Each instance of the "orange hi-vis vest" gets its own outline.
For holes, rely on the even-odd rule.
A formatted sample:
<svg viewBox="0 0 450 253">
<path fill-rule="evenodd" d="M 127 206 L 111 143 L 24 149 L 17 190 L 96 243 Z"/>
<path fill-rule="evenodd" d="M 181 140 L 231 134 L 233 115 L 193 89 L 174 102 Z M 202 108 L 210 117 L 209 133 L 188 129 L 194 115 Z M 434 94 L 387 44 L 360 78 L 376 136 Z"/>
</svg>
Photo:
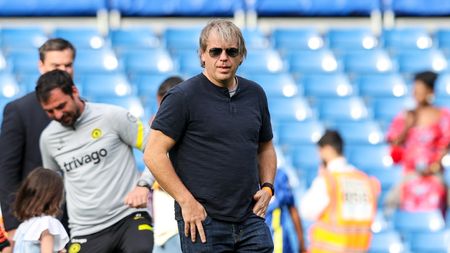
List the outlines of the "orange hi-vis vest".
<svg viewBox="0 0 450 253">
<path fill-rule="evenodd" d="M 312 225 L 310 232 L 311 239 L 310 246 L 310 253 L 355 253 L 366 252 L 369 246 L 371 238 L 371 227 L 376 211 L 377 196 L 379 191 L 379 183 L 362 172 L 355 169 L 347 172 L 335 172 L 321 171 L 321 174 L 325 179 L 330 200 L 328 207 L 326 208 L 317 222 Z"/>
</svg>

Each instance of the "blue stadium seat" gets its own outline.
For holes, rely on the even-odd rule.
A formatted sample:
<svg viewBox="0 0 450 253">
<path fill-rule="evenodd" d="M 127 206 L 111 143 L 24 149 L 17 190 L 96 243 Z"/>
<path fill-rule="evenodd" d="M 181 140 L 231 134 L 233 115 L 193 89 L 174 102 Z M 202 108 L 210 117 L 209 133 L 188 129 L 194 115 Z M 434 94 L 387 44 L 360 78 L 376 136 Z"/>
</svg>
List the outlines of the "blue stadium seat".
<svg viewBox="0 0 450 253">
<path fill-rule="evenodd" d="M 95 16 L 98 12 L 107 8 L 107 1 L 103 0 L 79 0 L 75 1 L 53 0 L 40 1 L 32 0 L 23 0 L 19 1 L 0 1 L 0 16 L 38 16 Z"/>
<path fill-rule="evenodd" d="M 380 4 L 379 1 L 371 0 L 361 0 L 357 1 L 345 0 L 340 1 L 328 0 L 307 0 L 303 1 L 293 0 L 256 0 L 256 10 L 259 16 L 313 16 L 344 16 L 354 14 L 369 16 L 372 11 L 378 9 Z"/>
<path fill-rule="evenodd" d="M 8 65 L 6 58 L 3 54 L 1 50 L 0 51 L 0 72 L 7 71 L 12 71 L 12 65 L 11 67 L 9 63 Z M 1 48 L 1 44 L 0 42 L 0 46 Z"/>
<path fill-rule="evenodd" d="M 146 169 L 147 169 L 144 162 L 143 157 L 143 152 L 135 148 L 133 148 L 133 155 L 135 159 L 136 164 L 139 172 L 143 172 L 145 168 Z"/>
<path fill-rule="evenodd" d="M 343 56 L 345 68 L 346 72 L 350 73 L 359 74 L 384 73 L 389 72 L 393 72 L 397 71 L 398 67 L 395 61 L 393 61 L 387 52 L 383 49 L 375 49 L 371 50 L 364 50 L 352 51 L 347 53 Z"/>
<path fill-rule="evenodd" d="M 299 144 L 294 146 L 288 153 L 291 156 L 292 162 L 295 168 L 300 169 L 317 169 L 321 163 L 317 145 L 314 143 L 312 143 L 307 144 Z"/>
<path fill-rule="evenodd" d="M 40 74 L 23 74 L 18 78 L 18 82 L 20 86 L 24 91 L 26 93 L 34 91 L 36 86 L 37 81 L 40 76 Z M 78 87 L 79 89 L 81 88 L 79 87 Z M 75 82 L 76 84 L 76 81 Z"/>
<path fill-rule="evenodd" d="M 354 94 L 352 86 L 346 74 L 338 73 L 333 73 L 329 74 L 317 74 L 305 75 L 301 80 L 304 87 L 305 96 L 312 97 L 319 99 L 327 98 L 348 97 Z"/>
<path fill-rule="evenodd" d="M 412 100 L 408 97 L 380 97 L 378 98 L 374 98 L 371 102 L 370 106 L 373 112 L 374 118 L 378 120 L 379 122 L 390 123 L 397 114 L 408 108 Z"/>
<path fill-rule="evenodd" d="M 435 33 L 434 40 L 437 44 L 440 49 L 447 55 L 449 55 L 450 53 L 450 29 L 448 28 L 439 28 Z"/>
<path fill-rule="evenodd" d="M 167 78 L 171 76 L 176 75 L 175 73 L 162 73 L 158 74 L 156 73 L 154 74 L 141 74 L 134 77 L 131 81 L 136 88 L 139 96 L 143 102 L 147 110 L 151 109 L 153 112 L 156 108 L 155 99 L 156 99 L 157 91 L 161 83 Z M 146 107 L 150 105 L 152 107 Z"/>
<path fill-rule="evenodd" d="M 259 29 L 252 29 L 248 28 L 246 29 L 242 29 L 243 38 L 244 38 L 247 49 L 247 50 L 268 48 L 270 45 L 269 41 L 265 36 L 263 32 Z"/>
<path fill-rule="evenodd" d="M 311 120 L 291 122 L 280 122 L 278 132 L 279 139 L 279 143 L 282 145 L 292 146 L 300 144 L 313 144 L 319 140 L 325 130 L 322 122 L 313 119 Z"/>
<path fill-rule="evenodd" d="M 171 52 L 178 50 L 184 50 L 188 49 L 193 50 L 198 50 L 199 46 L 199 39 L 202 27 L 194 26 L 196 27 L 169 27 L 164 30 L 162 38 L 167 49 Z"/>
<path fill-rule="evenodd" d="M 334 128 L 339 131 L 343 138 L 346 144 L 379 144 L 384 142 L 384 136 L 382 131 L 379 125 L 376 121 L 372 120 L 366 120 L 362 121 L 344 121 L 336 122 Z"/>
<path fill-rule="evenodd" d="M 38 26 L 34 27 L 28 26 L 30 27 L 3 27 L 0 31 L 3 49 L 8 54 L 10 50 L 35 49 L 39 47 L 47 40 L 47 36 L 43 28 Z M 5 10 L 0 7 L 2 14 Z M 13 2 L 12 0 L 7 2 Z"/>
<path fill-rule="evenodd" d="M 201 66 L 200 57 L 197 51 L 198 50 L 190 49 L 186 49 L 184 50 L 180 50 L 176 51 L 173 55 L 174 63 L 175 61 L 178 66 L 179 72 L 189 75 L 194 75 L 203 72 L 203 68 Z"/>
<path fill-rule="evenodd" d="M 247 56 L 244 60 L 240 68 L 248 74 L 263 73 L 276 73 L 283 72 L 285 69 L 283 62 L 279 54 L 276 50 L 270 49 L 255 49 L 247 52 Z"/>
<path fill-rule="evenodd" d="M 446 1 L 436 0 L 397 0 L 393 1 L 385 1 L 392 4 L 388 8 L 392 9 L 392 11 L 397 15 L 402 16 L 446 16 L 450 15 L 450 2 Z"/>
<path fill-rule="evenodd" d="M 335 50 L 343 51 L 354 50 L 366 50 L 376 48 L 378 45 L 378 39 L 375 37 L 370 28 L 352 27 L 354 28 L 332 28 L 327 32 L 326 37 L 329 47 Z"/>
<path fill-rule="evenodd" d="M 448 95 L 444 96 L 436 96 L 434 100 L 434 104 L 437 106 L 445 107 L 449 109 L 450 109 L 450 100 L 448 96 Z"/>
<path fill-rule="evenodd" d="M 316 28 L 277 28 L 273 30 L 271 37 L 273 46 L 284 54 L 287 52 L 295 50 L 316 50 L 321 48 L 325 45 L 323 39 L 319 33 Z"/>
<path fill-rule="evenodd" d="M 263 74 L 254 74 L 250 76 L 250 79 L 261 85 L 269 98 L 276 97 L 292 97 L 296 96 L 303 95 L 303 90 L 296 84 L 294 79 L 292 75 L 288 73 L 275 73 L 269 74 L 265 73 Z"/>
<path fill-rule="evenodd" d="M 372 117 L 364 102 L 361 97 L 341 97 L 339 98 L 327 98 L 318 100 L 316 106 L 318 110 L 320 120 L 331 121 L 339 121 L 364 120 Z"/>
<path fill-rule="evenodd" d="M 206 0 L 189 1 L 175 0 L 153 0 L 150 2 L 147 0 L 111 0 L 111 9 L 119 10 L 123 16 L 191 16 L 212 17 L 210 16 L 219 17 L 232 17 L 236 11 L 243 9 L 244 5 L 244 1 L 240 0 L 220 0 L 214 1 L 214 4 Z"/>
<path fill-rule="evenodd" d="M 100 103 L 104 103 L 116 105 L 126 109 L 133 115 L 136 117 L 140 118 L 140 119 L 145 121 L 149 120 L 145 118 L 144 111 L 144 107 L 142 103 L 138 97 L 136 96 L 130 96 L 132 95 L 128 96 L 116 97 L 117 96 L 112 97 L 102 96 L 96 97 L 94 102 Z"/>
<path fill-rule="evenodd" d="M 322 49 L 320 50 L 305 50 L 293 51 L 286 55 L 287 60 L 289 65 L 289 71 L 297 76 L 304 74 L 318 73 L 337 72 L 342 70 L 341 62 L 338 62 L 335 56 L 331 50 L 327 49 Z"/>
<path fill-rule="evenodd" d="M 371 226 L 371 230 L 374 234 L 378 233 L 383 233 L 393 231 L 391 222 L 386 218 L 381 207 L 377 209 L 374 219 Z"/>
<path fill-rule="evenodd" d="M 401 97 L 405 96 L 408 92 L 408 88 L 402 75 L 395 73 L 382 73 L 378 74 L 370 74 L 358 76 L 355 81 L 356 86 L 358 87 L 359 93 L 361 96 L 374 98 L 372 97 Z"/>
<path fill-rule="evenodd" d="M 74 62 L 74 66 L 75 72 L 81 75 L 84 74 L 111 73 L 116 72 L 120 72 L 124 71 L 124 67 L 122 63 L 118 60 L 116 55 L 112 49 L 106 48 L 96 50 L 92 49 L 85 49 L 77 50 L 77 54 Z"/>
<path fill-rule="evenodd" d="M 151 49 L 142 49 L 130 50 L 123 53 L 121 57 L 125 64 L 126 71 L 131 75 L 143 73 L 169 73 L 175 70 L 174 64 L 169 54 L 165 49 L 161 48 L 153 48 Z M 142 60 L 147 59 L 149 60 Z"/>
<path fill-rule="evenodd" d="M 344 152 L 346 153 L 348 158 L 349 162 L 358 168 L 364 171 L 374 170 L 379 169 L 386 169 L 391 167 L 393 163 L 392 159 L 390 155 L 390 150 L 388 144 L 371 145 L 373 144 L 355 144 L 353 145 L 346 145 Z"/>
<path fill-rule="evenodd" d="M 0 72 L 0 99 L 9 99 L 16 98 L 21 95 L 24 94 L 24 90 L 21 90 L 20 87 L 15 78 L 11 73 L 7 72 Z"/>
<path fill-rule="evenodd" d="M 39 74 L 38 65 L 39 59 L 39 55 L 37 49 L 26 49 L 28 50 L 22 49 L 24 50 L 18 50 L 10 51 L 6 56 L 7 63 L 11 66 L 13 71 L 16 75 L 27 74 Z"/>
<path fill-rule="evenodd" d="M 450 248 L 450 230 L 443 230 L 445 231 L 431 232 L 427 232 L 417 233 L 413 234 L 410 241 L 411 251 L 415 253 L 448 253 Z"/>
<path fill-rule="evenodd" d="M 448 69 L 448 64 L 446 59 L 442 52 L 438 49 L 428 49 L 426 50 L 410 50 L 399 52 L 396 57 L 399 65 L 399 71 L 405 73 L 414 73 L 422 71 L 431 70 L 438 72 L 444 71 Z"/>
<path fill-rule="evenodd" d="M 82 92 L 82 96 L 86 98 L 95 102 L 103 97 L 122 97 L 131 95 L 135 95 L 136 91 L 129 82 L 125 74 L 117 73 L 112 73 L 108 74 L 94 74 L 84 75 L 81 81 Z"/>
<path fill-rule="evenodd" d="M 391 253 L 395 252 L 398 253 L 406 253 L 405 245 L 403 243 L 400 235 L 397 231 L 393 230 L 383 232 L 379 233 L 373 233 L 372 238 L 371 244 L 369 248 L 368 253 Z"/>
<path fill-rule="evenodd" d="M 147 48 L 155 48 L 160 46 L 160 42 L 156 34 L 150 28 L 146 27 L 134 27 L 132 28 L 124 28 L 111 30 L 110 35 L 112 47 L 120 52 L 120 51 L 128 49 Z"/>
<path fill-rule="evenodd" d="M 432 211 L 414 212 L 410 212 L 398 210 L 394 213 L 393 220 L 394 228 L 400 232 L 404 236 L 407 241 L 411 242 L 414 237 L 414 234 L 419 233 L 428 233 L 435 232 L 443 230 L 445 226 L 445 222 L 441 212 L 438 210 Z"/>
<path fill-rule="evenodd" d="M 391 29 L 383 31 L 382 38 L 384 42 L 385 47 L 394 51 L 399 50 L 404 50 L 425 49 L 433 47 L 432 39 L 426 30 L 423 28 L 414 27 L 416 28 L 399 28 Z"/>
<path fill-rule="evenodd" d="M 379 180 L 381 188 L 381 192 L 384 193 L 392 189 L 392 187 L 396 186 L 402 180 L 403 176 L 403 170 L 401 166 L 397 165 L 381 168 L 373 168 L 366 170 L 367 174 L 376 178 Z M 378 204 L 381 206 L 384 204 L 382 199 L 380 199 Z"/>
<path fill-rule="evenodd" d="M 439 75 L 436 81 L 435 88 L 435 92 L 436 96 L 445 97 L 450 98 L 450 73 L 443 73 Z"/>
<path fill-rule="evenodd" d="M 96 27 L 75 27 L 73 28 L 56 28 L 53 32 L 53 37 L 63 38 L 69 41 L 74 45 L 77 50 L 82 49 L 98 49 L 102 48 L 107 45 L 105 39 L 101 35 Z"/>
<path fill-rule="evenodd" d="M 278 123 L 290 121 L 302 121 L 314 118 L 314 115 L 307 101 L 300 97 L 274 97 L 268 96 L 269 109 L 271 116 L 272 121 Z"/>
</svg>

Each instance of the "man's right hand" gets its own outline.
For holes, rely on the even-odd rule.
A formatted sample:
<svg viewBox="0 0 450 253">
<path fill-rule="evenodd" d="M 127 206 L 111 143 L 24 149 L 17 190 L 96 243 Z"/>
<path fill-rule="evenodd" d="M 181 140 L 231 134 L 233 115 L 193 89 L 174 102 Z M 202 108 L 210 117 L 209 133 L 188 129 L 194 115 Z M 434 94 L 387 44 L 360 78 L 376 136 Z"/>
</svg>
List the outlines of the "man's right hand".
<svg viewBox="0 0 450 253">
<path fill-rule="evenodd" d="M 184 229 L 184 233 L 187 238 L 190 235 L 192 242 L 196 241 L 197 230 L 200 237 L 202 243 L 206 243 L 206 238 L 202 222 L 206 219 L 207 213 L 203 206 L 196 200 L 194 198 L 182 204 L 180 203 L 183 218 L 185 226 Z"/>
</svg>

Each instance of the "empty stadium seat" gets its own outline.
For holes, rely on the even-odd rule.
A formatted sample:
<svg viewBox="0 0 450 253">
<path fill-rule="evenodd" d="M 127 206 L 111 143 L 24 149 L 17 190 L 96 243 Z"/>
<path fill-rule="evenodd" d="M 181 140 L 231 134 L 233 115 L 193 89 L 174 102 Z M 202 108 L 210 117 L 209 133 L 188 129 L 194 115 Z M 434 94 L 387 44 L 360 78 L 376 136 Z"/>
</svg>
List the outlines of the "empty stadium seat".
<svg viewBox="0 0 450 253">
<path fill-rule="evenodd" d="M 270 45 L 269 41 L 265 36 L 263 32 L 259 29 L 253 28 L 255 29 L 246 28 L 248 29 L 243 29 L 241 30 L 246 46 L 248 50 L 257 49 L 261 49 L 268 48 Z"/>
<path fill-rule="evenodd" d="M 394 213 L 393 220 L 394 228 L 399 231 L 406 240 L 407 241 L 411 242 L 411 239 L 418 233 L 428 233 L 435 232 L 443 230 L 445 226 L 445 222 L 441 212 L 438 210 L 432 211 L 414 212 L 410 212 L 398 210 Z"/>
<path fill-rule="evenodd" d="M 346 145 L 344 152 L 348 158 L 349 162 L 358 168 L 364 171 L 374 170 L 381 169 L 385 168 L 386 169 L 391 167 L 393 163 L 392 159 L 390 155 L 390 150 L 388 144 L 371 145 L 373 144 L 353 144 L 351 145 Z"/>
<path fill-rule="evenodd" d="M 428 33 L 424 28 L 418 28 L 420 27 L 413 28 L 409 27 L 407 28 L 400 28 L 390 29 L 383 31 L 382 38 L 384 42 L 385 47 L 394 51 L 399 50 L 425 49 L 433 47 L 432 39 Z"/>
<path fill-rule="evenodd" d="M 107 1 L 101 0 L 79 0 L 75 1 L 53 0 L 49 0 L 36 2 L 35 0 L 23 0 L 19 1 L 0 1 L 0 16 L 49 16 L 95 16 L 99 11 L 106 10 L 107 6 Z"/>
<path fill-rule="evenodd" d="M 381 193 L 385 193 L 392 189 L 392 187 L 396 186 L 402 180 L 403 176 L 402 167 L 399 165 L 395 165 L 393 166 L 386 167 L 380 168 L 372 168 L 365 171 L 368 175 L 372 176 L 378 179 L 380 183 L 381 189 Z M 380 198 L 379 197 L 379 201 L 378 206 L 383 206 L 384 202 L 384 199 Z"/>
<path fill-rule="evenodd" d="M 259 73 L 276 73 L 283 72 L 285 69 L 283 62 L 279 54 L 276 50 L 270 49 L 255 49 L 247 52 L 247 56 L 244 60 L 240 68 L 248 74 Z"/>
<path fill-rule="evenodd" d="M 81 81 L 82 85 L 82 96 L 85 97 L 94 102 L 100 99 L 118 97 L 122 97 L 136 94 L 136 90 L 132 87 L 127 78 L 125 74 L 117 73 L 111 73 L 109 74 L 92 74 L 83 76 Z"/>
<path fill-rule="evenodd" d="M 412 99 L 409 97 L 380 97 L 378 98 L 373 98 L 370 105 L 372 109 L 375 120 L 376 118 L 380 122 L 390 124 L 394 117 L 405 109 L 410 108 L 410 104 L 412 103 Z"/>
<path fill-rule="evenodd" d="M 401 16 L 401 15 L 406 16 L 404 15 L 411 16 L 446 16 L 450 15 L 450 2 L 446 1 L 436 0 L 396 0 L 394 1 L 385 1 L 391 4 L 385 8 L 393 9 L 392 10 L 395 14 Z"/>
<path fill-rule="evenodd" d="M 288 151 L 291 158 L 293 164 L 299 177 L 299 179 L 303 181 L 306 187 L 310 187 L 312 182 L 318 173 L 319 166 L 321 162 L 319 155 L 318 148 L 315 144 L 299 144 L 289 148 L 292 149 Z"/>
<path fill-rule="evenodd" d="M 395 73 L 386 73 L 384 74 L 373 74 L 361 75 L 356 78 L 355 83 L 358 88 L 360 95 L 366 97 L 372 98 L 377 97 L 387 97 L 385 98 L 394 97 L 402 97 L 406 95 L 408 91 L 408 88 L 402 75 Z"/>
<path fill-rule="evenodd" d="M 0 72 L 0 98 L 3 99 L 7 99 L 16 98 L 22 94 L 24 94 L 24 90 L 21 90 L 15 78 L 11 73 L 7 72 Z"/>
<path fill-rule="evenodd" d="M 56 28 L 53 32 L 53 37 L 63 38 L 69 41 L 74 45 L 76 49 L 98 49 L 104 47 L 107 42 L 105 40 L 101 35 L 96 27 L 75 27 L 71 28 Z"/>
<path fill-rule="evenodd" d="M 344 121 L 336 122 L 334 128 L 339 131 L 343 138 L 346 144 L 379 144 L 384 142 L 384 136 L 382 131 L 379 125 L 376 121 L 372 120 L 366 120 L 362 121 Z"/>
<path fill-rule="evenodd" d="M 285 58 L 287 59 L 289 66 L 289 71 L 297 76 L 300 76 L 304 74 L 318 73 L 337 72 L 342 70 L 342 66 L 341 62 L 338 62 L 334 54 L 331 50 L 327 49 L 323 49 L 319 50 L 305 50 L 293 51 L 287 54 Z"/>
<path fill-rule="evenodd" d="M 143 104 L 137 96 L 124 96 L 118 97 L 116 96 L 112 97 L 102 96 L 98 96 L 100 97 L 96 97 L 94 102 L 100 103 L 104 103 L 116 105 L 126 109 L 133 115 L 136 117 L 146 121 L 148 120 L 145 117 Z"/>
<path fill-rule="evenodd" d="M 196 27 L 169 27 L 163 31 L 163 40 L 166 48 L 171 52 L 178 50 L 187 50 L 185 49 L 197 50 L 199 47 L 199 39 L 202 27 L 194 26 Z"/>
<path fill-rule="evenodd" d="M 339 98 L 326 98 L 316 101 L 316 107 L 319 114 L 319 118 L 326 121 L 333 121 L 335 122 L 341 120 L 345 121 L 358 120 L 362 120 L 367 119 L 371 117 L 371 115 L 364 103 L 361 97 L 341 97 Z"/>
<path fill-rule="evenodd" d="M 311 120 L 291 122 L 282 122 L 279 124 L 278 131 L 279 141 L 280 145 L 285 145 L 292 146 L 300 144 L 313 144 L 319 140 L 325 130 L 323 124 L 319 121 L 311 119 Z"/>
<path fill-rule="evenodd" d="M 173 58 L 174 60 L 178 66 L 179 72 L 184 73 L 182 74 L 194 75 L 203 72 L 203 68 L 201 66 L 200 57 L 197 51 L 198 50 L 189 49 L 185 49 L 187 50 L 178 50 L 173 54 Z"/>
<path fill-rule="evenodd" d="M 367 74 L 380 73 L 393 72 L 397 71 L 398 67 L 395 61 L 393 61 L 387 52 L 383 49 L 375 49 L 371 50 L 362 50 L 352 51 L 344 54 L 343 59 L 344 64 L 346 72 L 350 73 L 359 74 Z"/>
<path fill-rule="evenodd" d="M 425 50 L 411 50 L 403 51 L 399 52 L 396 56 L 399 66 L 399 71 L 405 73 L 414 73 L 422 71 L 432 70 L 436 72 L 440 72 L 448 69 L 448 64 L 446 59 L 441 51 L 437 49 L 429 49 Z"/>
<path fill-rule="evenodd" d="M 354 14 L 369 16 L 373 10 L 379 9 L 380 3 L 379 1 L 371 0 L 362 0 L 358 1 L 344 0 L 340 1 L 328 0 L 307 0 L 303 1 L 293 0 L 256 0 L 255 8 L 259 16 L 265 16 L 319 16 L 342 16 Z"/>
<path fill-rule="evenodd" d="M 397 231 L 393 230 L 383 232 L 379 233 L 373 233 L 371 242 L 370 246 L 367 253 L 406 253 L 408 252 L 403 243 L 400 235 Z"/>
<path fill-rule="evenodd" d="M 35 49 L 39 47 L 47 40 L 47 36 L 43 28 L 38 26 L 27 26 L 23 27 L 3 27 L 0 31 L 3 49 L 8 54 L 10 50 Z M 3 12 L 5 10 L 0 7 Z"/>
<path fill-rule="evenodd" d="M 169 54 L 165 49 L 161 48 L 152 48 L 150 49 L 140 49 L 124 51 L 121 57 L 125 64 L 126 71 L 131 75 L 139 74 L 144 73 L 169 73 L 175 70 L 174 64 Z"/>
<path fill-rule="evenodd" d="M 39 74 L 38 66 L 39 58 L 39 54 L 37 49 L 26 49 L 28 50 L 22 49 L 24 50 L 17 50 L 11 51 L 6 55 L 6 59 L 9 66 L 10 65 L 13 71 L 16 75 L 29 74 Z"/>
<path fill-rule="evenodd" d="M 277 28 L 273 30 L 271 37 L 273 46 L 279 50 L 283 55 L 288 52 L 294 50 L 316 50 L 321 48 L 325 45 L 323 39 L 319 33 L 316 28 Z"/>
<path fill-rule="evenodd" d="M 160 46 L 160 42 L 156 34 L 150 28 L 146 27 L 131 27 L 133 28 L 128 28 L 114 29 L 110 32 L 110 36 L 113 49 L 114 48 L 120 52 L 127 49 L 146 48 L 154 48 Z"/>
<path fill-rule="evenodd" d="M 329 47 L 335 50 L 341 51 L 354 50 L 366 50 L 376 48 L 378 45 L 378 39 L 375 37 L 370 28 L 360 27 L 354 27 L 352 28 L 332 28 L 327 32 L 326 37 Z"/>
<path fill-rule="evenodd" d="M 446 97 L 450 98 L 450 73 L 443 73 L 439 75 L 436 81 L 435 88 L 435 92 L 436 96 L 445 97 Z"/>
<path fill-rule="evenodd" d="M 434 40 L 437 44 L 440 49 L 448 55 L 450 52 L 450 29 L 446 28 L 439 28 L 435 33 Z"/>
<path fill-rule="evenodd" d="M 174 73 L 161 73 L 159 74 L 141 74 L 134 77 L 131 81 L 136 88 L 137 88 L 138 94 L 141 99 L 147 107 L 147 103 L 153 103 L 156 98 L 158 88 L 163 81 L 167 78 L 173 75 L 177 75 Z"/>
<path fill-rule="evenodd" d="M 187 1 L 177 0 L 153 0 L 149 2 L 145 0 L 111 0 L 111 9 L 115 9 L 125 16 L 204 16 L 209 17 L 213 16 L 218 17 L 232 17 L 236 11 L 243 9 L 244 5 L 244 0 L 218 0 L 211 4 L 211 2 L 206 0 Z"/>
<path fill-rule="evenodd" d="M 89 49 L 85 49 L 77 50 L 77 54 L 74 62 L 74 66 L 75 72 L 81 75 L 84 74 L 110 73 L 117 72 L 123 72 L 124 68 L 123 64 L 119 61 L 114 51 L 108 48 L 97 49 L 99 50 Z"/>
<path fill-rule="evenodd" d="M 305 92 L 305 96 L 312 97 L 319 99 L 330 98 L 344 97 L 348 97 L 353 95 L 353 86 L 351 85 L 347 75 L 340 73 L 332 73 L 328 74 L 317 74 L 305 75 L 301 80 Z"/>
<path fill-rule="evenodd" d="M 269 106 L 269 110 L 271 115 L 272 122 L 280 123 L 290 121 L 302 121 L 314 118 L 313 112 L 310 107 L 307 101 L 300 97 L 271 97 L 271 95 L 268 99 Z"/>
<path fill-rule="evenodd" d="M 434 100 L 434 103 L 436 106 L 445 107 L 450 110 L 450 100 L 448 96 L 436 96 Z"/>
<path fill-rule="evenodd" d="M 276 97 L 292 97 L 296 96 L 303 95 L 303 89 L 296 84 L 294 79 L 292 75 L 288 73 L 277 73 L 269 74 L 265 73 L 263 74 L 254 74 L 249 77 L 252 81 L 254 81 L 263 87 L 264 90 L 269 98 Z"/>
<path fill-rule="evenodd" d="M 415 233 L 411 236 L 410 243 L 410 247 L 412 252 L 417 253 L 448 253 L 450 248 L 450 230 L 443 230 L 445 231 Z"/>
</svg>

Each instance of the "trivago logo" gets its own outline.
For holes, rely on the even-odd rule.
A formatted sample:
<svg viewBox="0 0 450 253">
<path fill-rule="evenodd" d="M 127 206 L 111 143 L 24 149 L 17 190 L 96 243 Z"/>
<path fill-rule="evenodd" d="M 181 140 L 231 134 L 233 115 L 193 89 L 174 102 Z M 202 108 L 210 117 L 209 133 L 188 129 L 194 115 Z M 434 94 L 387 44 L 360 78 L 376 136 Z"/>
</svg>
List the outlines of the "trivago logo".
<svg viewBox="0 0 450 253">
<path fill-rule="evenodd" d="M 87 154 L 78 158 L 74 157 L 73 156 L 72 161 L 68 162 L 64 162 L 64 169 L 68 172 L 81 166 L 86 165 L 92 162 L 95 164 L 101 163 L 100 162 L 102 158 L 102 157 L 106 157 L 108 153 L 106 149 L 103 148 L 99 150 L 91 153 L 92 154 Z"/>
</svg>

